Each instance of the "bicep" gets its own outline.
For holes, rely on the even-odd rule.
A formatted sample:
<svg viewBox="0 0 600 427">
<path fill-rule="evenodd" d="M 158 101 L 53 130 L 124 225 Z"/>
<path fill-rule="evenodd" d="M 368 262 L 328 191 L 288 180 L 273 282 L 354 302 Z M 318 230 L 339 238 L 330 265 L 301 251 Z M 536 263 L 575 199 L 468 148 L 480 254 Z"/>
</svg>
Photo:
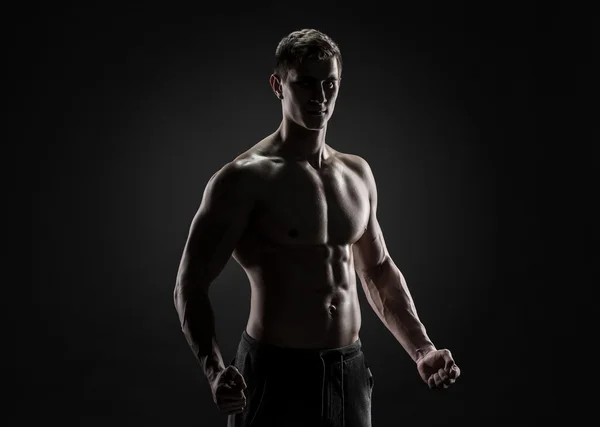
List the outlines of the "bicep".
<svg viewBox="0 0 600 427">
<path fill-rule="evenodd" d="M 362 236 L 357 240 L 353 246 L 353 250 L 355 269 L 359 275 L 363 275 L 379 265 L 387 258 L 388 254 L 381 227 L 377 218 L 378 193 L 374 177 L 370 167 L 365 163 L 365 179 L 369 192 L 370 215 L 367 226 Z"/>
<path fill-rule="evenodd" d="M 243 176 L 244 172 L 234 165 L 228 164 L 216 173 L 209 181 L 206 187 L 199 207 L 191 223 L 187 240 L 183 252 L 178 274 L 178 284 L 187 286 L 201 287 L 206 290 L 222 270 L 226 264 L 246 228 L 254 202 L 247 178 Z"/>
<path fill-rule="evenodd" d="M 363 234 L 353 246 L 353 251 L 355 267 L 356 272 L 360 275 L 366 274 L 374 268 L 381 264 L 386 258 L 388 254 L 382 232 L 376 216 L 376 210 L 372 206 L 367 228 Z"/>
</svg>

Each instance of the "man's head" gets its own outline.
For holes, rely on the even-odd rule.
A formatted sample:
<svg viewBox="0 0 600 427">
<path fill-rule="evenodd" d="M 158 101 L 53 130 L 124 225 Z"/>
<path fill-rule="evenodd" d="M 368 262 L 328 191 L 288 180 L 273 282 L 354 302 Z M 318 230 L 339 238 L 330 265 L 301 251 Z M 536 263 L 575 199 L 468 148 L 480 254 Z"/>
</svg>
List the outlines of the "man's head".
<svg viewBox="0 0 600 427">
<path fill-rule="evenodd" d="M 276 62 L 274 72 L 270 78 L 270 84 L 276 95 L 281 99 L 284 116 L 309 129 L 321 129 L 326 125 L 327 121 L 332 115 L 341 79 L 342 63 L 341 54 L 338 46 L 333 40 L 323 33 L 314 29 L 304 29 L 291 33 L 282 39 L 277 47 L 275 57 Z M 322 111 L 322 114 L 310 114 L 316 111 Z"/>
<path fill-rule="evenodd" d="M 340 50 L 337 44 L 327 35 L 315 29 L 304 29 L 292 32 L 281 40 L 278 45 L 275 54 L 275 66 L 273 74 L 279 77 L 282 82 L 286 82 L 289 70 L 298 66 L 307 60 L 325 60 L 331 58 L 336 58 L 339 73 L 338 78 L 341 78 L 342 66 L 342 59 Z"/>
</svg>

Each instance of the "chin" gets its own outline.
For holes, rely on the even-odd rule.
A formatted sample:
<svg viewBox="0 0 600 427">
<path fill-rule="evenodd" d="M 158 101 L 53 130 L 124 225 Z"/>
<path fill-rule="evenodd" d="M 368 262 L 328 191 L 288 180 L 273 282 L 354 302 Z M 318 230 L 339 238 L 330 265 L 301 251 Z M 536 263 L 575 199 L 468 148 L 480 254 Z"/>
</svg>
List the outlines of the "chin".
<svg viewBox="0 0 600 427">
<path fill-rule="evenodd" d="M 325 119 L 321 120 L 317 119 L 312 120 L 308 119 L 309 120 L 303 120 L 302 122 L 302 126 L 310 130 L 320 130 L 326 128 L 328 122 L 329 121 Z"/>
<path fill-rule="evenodd" d="M 297 125 L 304 128 L 308 130 L 312 130 L 316 131 L 326 129 L 329 117 L 320 117 L 322 118 L 316 117 L 297 116 L 295 117 L 290 117 L 291 121 L 293 121 Z"/>
</svg>

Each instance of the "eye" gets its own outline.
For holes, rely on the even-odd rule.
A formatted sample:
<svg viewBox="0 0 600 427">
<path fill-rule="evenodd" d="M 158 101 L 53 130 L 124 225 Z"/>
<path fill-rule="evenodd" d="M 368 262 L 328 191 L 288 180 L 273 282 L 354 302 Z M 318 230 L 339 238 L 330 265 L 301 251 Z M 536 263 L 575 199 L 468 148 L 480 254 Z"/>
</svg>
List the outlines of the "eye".
<svg viewBox="0 0 600 427">
<path fill-rule="evenodd" d="M 334 82 L 330 81 L 328 82 L 326 82 L 326 86 L 330 89 L 333 89 L 335 86 Z"/>
</svg>

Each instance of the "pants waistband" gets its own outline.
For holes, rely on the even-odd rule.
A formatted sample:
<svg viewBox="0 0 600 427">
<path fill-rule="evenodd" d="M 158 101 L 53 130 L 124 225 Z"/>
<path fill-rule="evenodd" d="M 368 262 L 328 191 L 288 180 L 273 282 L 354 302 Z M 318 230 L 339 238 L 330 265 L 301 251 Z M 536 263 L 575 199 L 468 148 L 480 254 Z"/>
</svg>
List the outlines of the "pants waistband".
<svg viewBox="0 0 600 427">
<path fill-rule="evenodd" d="M 361 350 L 362 345 L 360 339 L 349 345 L 337 348 L 293 348 L 277 346 L 272 344 L 261 342 L 250 336 L 245 329 L 242 333 L 242 345 L 256 353 L 277 358 L 283 358 L 284 360 L 297 359 L 319 359 L 329 362 L 339 362 L 350 358 L 358 354 Z"/>
</svg>

